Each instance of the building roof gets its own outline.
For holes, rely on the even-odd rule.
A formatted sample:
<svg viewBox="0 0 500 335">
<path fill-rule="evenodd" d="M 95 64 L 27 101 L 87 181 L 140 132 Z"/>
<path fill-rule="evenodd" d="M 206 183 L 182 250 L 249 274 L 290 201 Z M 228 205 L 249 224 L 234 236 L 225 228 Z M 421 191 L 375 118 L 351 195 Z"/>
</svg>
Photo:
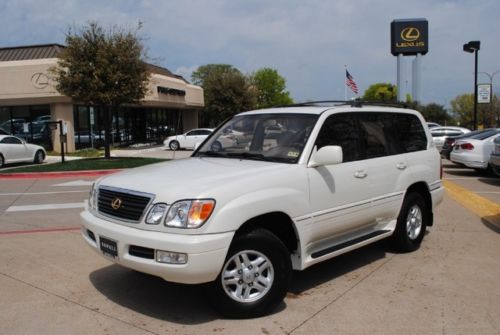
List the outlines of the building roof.
<svg viewBox="0 0 500 335">
<path fill-rule="evenodd" d="M 40 45 L 22 46 L 0 48 L 0 61 L 16 61 L 42 59 L 57 58 L 65 47 L 65 46 L 58 44 L 44 44 Z M 155 73 L 182 80 L 187 83 L 189 82 L 182 77 L 182 76 L 174 74 L 167 69 L 153 64 L 145 63 L 147 68 L 151 73 Z"/>
<path fill-rule="evenodd" d="M 64 49 L 64 46 L 57 44 L 45 44 L 43 45 L 22 46 L 14 47 L 0 48 L 0 61 L 10 61 L 29 60 L 38 59 L 57 58 L 58 54 Z"/>
</svg>

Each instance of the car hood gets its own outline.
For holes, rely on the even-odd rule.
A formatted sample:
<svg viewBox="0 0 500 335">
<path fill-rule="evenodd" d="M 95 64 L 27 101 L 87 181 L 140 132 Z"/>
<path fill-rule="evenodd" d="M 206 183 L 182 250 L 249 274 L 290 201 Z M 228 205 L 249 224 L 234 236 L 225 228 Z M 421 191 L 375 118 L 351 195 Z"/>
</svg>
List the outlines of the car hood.
<svg viewBox="0 0 500 335">
<path fill-rule="evenodd" d="M 277 182 L 283 174 L 284 169 L 297 169 L 298 165 L 247 160 L 220 158 L 191 158 L 182 159 L 149 165 L 124 171 L 105 177 L 99 181 L 99 186 L 108 186 L 154 194 L 156 202 L 162 202 L 171 203 L 181 199 L 200 198 L 214 198 L 221 199 L 239 192 L 243 193 L 250 192 L 258 187 L 262 188 L 262 178 L 272 178 Z"/>
</svg>

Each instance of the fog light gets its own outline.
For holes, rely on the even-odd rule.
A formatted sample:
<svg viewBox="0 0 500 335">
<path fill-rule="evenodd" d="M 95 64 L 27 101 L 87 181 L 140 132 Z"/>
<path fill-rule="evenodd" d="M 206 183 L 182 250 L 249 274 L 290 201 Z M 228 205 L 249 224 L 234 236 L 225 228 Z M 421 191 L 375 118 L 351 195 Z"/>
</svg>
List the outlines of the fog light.
<svg viewBox="0 0 500 335">
<path fill-rule="evenodd" d="M 184 253 L 177 253 L 168 251 L 156 250 L 156 261 L 160 263 L 177 264 L 186 264 L 188 259 L 188 255 Z"/>
</svg>

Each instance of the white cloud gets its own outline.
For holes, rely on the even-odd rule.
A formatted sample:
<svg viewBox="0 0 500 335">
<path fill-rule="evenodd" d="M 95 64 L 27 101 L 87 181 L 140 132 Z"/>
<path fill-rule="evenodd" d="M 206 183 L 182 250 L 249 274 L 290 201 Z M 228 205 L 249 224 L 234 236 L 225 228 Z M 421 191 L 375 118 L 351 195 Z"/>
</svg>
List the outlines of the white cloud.
<svg viewBox="0 0 500 335">
<path fill-rule="evenodd" d="M 372 1 L 366 0 L 309 1 L 287 0 L 267 1 L 259 0 L 237 1 L 232 0 L 146 1 L 78 1 L 4 0 L 0 5 L 0 17 L 2 24 L 0 39 L 6 46 L 54 42 L 63 43 L 65 31 L 70 24 L 82 24 L 90 20 L 97 20 L 104 25 L 135 25 L 139 20 L 143 21 L 149 56 L 163 66 L 189 79 L 195 64 L 228 63 L 247 73 L 265 66 L 276 68 L 287 80 L 288 87 L 295 100 L 335 98 L 343 98 L 344 64 L 348 65 L 362 91 L 375 82 L 396 82 L 396 59 L 390 54 L 389 27 L 393 19 L 421 17 L 429 19 L 430 35 L 430 52 L 423 59 L 423 101 L 445 104 L 458 94 L 472 91 L 473 56 L 462 51 L 462 45 L 470 40 L 480 39 L 483 44 L 478 58 L 480 71 L 492 72 L 500 69 L 500 47 L 498 40 L 500 25 L 497 21 L 500 5 L 499 0 L 423 0 L 419 1 L 395 0 Z M 495 84 L 500 87 L 500 75 L 495 78 Z"/>
</svg>

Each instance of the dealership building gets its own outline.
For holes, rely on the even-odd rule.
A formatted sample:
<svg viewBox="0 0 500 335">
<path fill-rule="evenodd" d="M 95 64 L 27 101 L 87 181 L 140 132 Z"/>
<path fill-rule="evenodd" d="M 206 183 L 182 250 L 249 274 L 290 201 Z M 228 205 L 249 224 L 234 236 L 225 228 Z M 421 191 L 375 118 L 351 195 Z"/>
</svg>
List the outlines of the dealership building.
<svg viewBox="0 0 500 335">
<path fill-rule="evenodd" d="M 84 105 L 57 91 L 48 70 L 57 65 L 58 56 L 65 47 L 57 44 L 42 45 L 0 48 L 0 131 L 21 137 L 30 142 L 41 144 L 50 150 L 60 151 L 59 134 L 50 123 L 54 121 L 63 121 L 62 129 L 66 134 L 66 152 L 72 152 L 80 148 L 100 146 L 104 140 L 104 114 L 100 108 Z M 123 107 L 112 116 L 112 143 L 116 146 L 127 146 L 133 144 L 159 142 L 167 136 L 198 127 L 198 113 L 204 106 L 203 91 L 201 87 L 191 84 L 182 77 L 174 74 L 167 69 L 150 64 L 146 65 L 151 75 L 147 94 L 140 105 L 132 105 Z"/>
</svg>

